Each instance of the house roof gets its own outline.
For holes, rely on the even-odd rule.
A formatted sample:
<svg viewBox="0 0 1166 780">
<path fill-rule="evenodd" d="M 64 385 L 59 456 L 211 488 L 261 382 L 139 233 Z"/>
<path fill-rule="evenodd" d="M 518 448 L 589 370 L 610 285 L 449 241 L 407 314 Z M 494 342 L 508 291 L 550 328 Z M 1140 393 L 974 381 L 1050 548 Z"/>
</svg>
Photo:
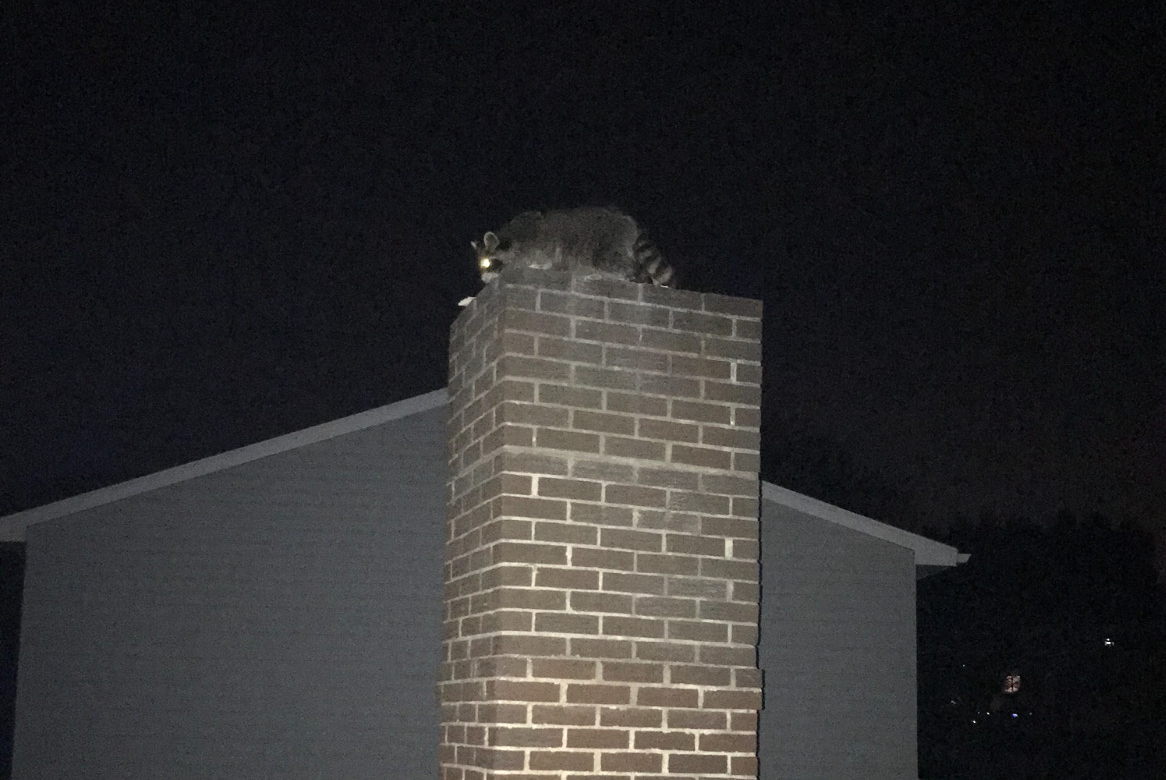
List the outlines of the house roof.
<svg viewBox="0 0 1166 780">
<path fill-rule="evenodd" d="M 0 542 L 23 541 L 28 526 L 69 515 L 212 473 L 440 407 L 447 402 L 447 392 L 444 388 L 384 406 L 130 480 L 13 514 L 0 518 Z M 762 482 L 762 498 L 864 534 L 911 549 L 915 552 L 917 567 L 951 567 L 968 559 L 954 548 L 767 482 Z"/>
<path fill-rule="evenodd" d="M 952 567 L 966 561 L 969 556 L 958 552 L 956 548 L 904 530 L 794 491 L 762 481 L 762 498 L 863 534 L 914 550 L 916 565 L 922 567 Z"/>
<path fill-rule="evenodd" d="M 219 454 L 6 516 L 0 518 L 0 541 L 24 541 L 27 526 L 58 518 L 267 457 L 379 425 L 390 421 L 437 408 L 448 402 L 445 388 L 435 391 Z"/>
</svg>

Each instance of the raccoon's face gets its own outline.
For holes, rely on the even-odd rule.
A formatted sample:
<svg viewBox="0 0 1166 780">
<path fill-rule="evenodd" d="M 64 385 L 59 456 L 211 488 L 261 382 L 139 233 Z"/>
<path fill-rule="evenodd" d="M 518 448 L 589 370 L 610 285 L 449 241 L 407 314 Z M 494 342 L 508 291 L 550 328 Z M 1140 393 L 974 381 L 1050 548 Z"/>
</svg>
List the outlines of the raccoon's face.
<svg viewBox="0 0 1166 780">
<path fill-rule="evenodd" d="M 509 242 L 502 242 L 494 232 L 486 232 L 480 245 L 476 240 L 471 242 L 476 254 L 479 273 L 484 284 L 488 283 L 495 279 L 506 264 L 503 258 L 509 247 Z"/>
</svg>

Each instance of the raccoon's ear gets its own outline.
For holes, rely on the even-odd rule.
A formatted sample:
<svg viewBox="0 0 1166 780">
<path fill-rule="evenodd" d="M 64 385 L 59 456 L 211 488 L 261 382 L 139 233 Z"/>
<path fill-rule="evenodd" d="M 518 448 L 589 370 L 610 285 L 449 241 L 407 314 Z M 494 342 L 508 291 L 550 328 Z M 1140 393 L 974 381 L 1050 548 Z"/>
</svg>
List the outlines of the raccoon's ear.
<svg viewBox="0 0 1166 780">
<path fill-rule="evenodd" d="M 471 240 L 470 244 L 472 248 L 476 251 L 480 251 L 479 248 L 478 242 L 475 240 Z"/>
<path fill-rule="evenodd" d="M 499 240 L 496 234 L 492 231 L 484 234 L 483 239 L 483 246 L 487 252 L 492 252 L 499 246 Z"/>
</svg>

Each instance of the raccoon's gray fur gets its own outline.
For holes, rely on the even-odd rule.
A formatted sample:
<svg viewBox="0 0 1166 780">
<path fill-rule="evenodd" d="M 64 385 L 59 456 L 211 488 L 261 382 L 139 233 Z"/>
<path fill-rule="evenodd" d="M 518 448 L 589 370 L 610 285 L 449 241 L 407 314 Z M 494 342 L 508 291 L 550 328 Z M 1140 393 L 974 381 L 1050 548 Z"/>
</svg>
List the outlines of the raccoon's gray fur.
<svg viewBox="0 0 1166 780">
<path fill-rule="evenodd" d="M 479 269 L 483 282 L 491 282 L 506 266 L 561 270 L 577 273 L 589 273 L 662 286 L 675 286 L 676 273 L 632 217 L 617 210 L 605 208 L 577 208 L 568 210 L 522 213 L 499 230 L 485 233 L 481 242 L 471 242 L 477 254 Z"/>
</svg>

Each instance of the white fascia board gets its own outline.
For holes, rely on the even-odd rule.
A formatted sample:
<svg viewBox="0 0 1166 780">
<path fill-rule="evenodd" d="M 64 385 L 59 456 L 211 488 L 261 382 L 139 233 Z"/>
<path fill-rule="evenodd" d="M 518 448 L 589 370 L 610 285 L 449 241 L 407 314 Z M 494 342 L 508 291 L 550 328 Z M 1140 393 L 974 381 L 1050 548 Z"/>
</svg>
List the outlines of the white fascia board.
<svg viewBox="0 0 1166 780">
<path fill-rule="evenodd" d="M 16 513 L 0 518 L 0 541 L 24 541 L 27 527 L 40 522 L 58 518 L 271 456 L 444 406 L 448 400 L 446 388 L 438 390 L 319 425 L 133 479 L 117 484 Z"/>
<path fill-rule="evenodd" d="M 900 529 L 768 482 L 762 482 L 762 498 L 841 526 L 913 550 L 916 566 L 955 566 L 966 561 L 969 556 L 959 553 L 957 549 L 928 538 Z"/>
</svg>

